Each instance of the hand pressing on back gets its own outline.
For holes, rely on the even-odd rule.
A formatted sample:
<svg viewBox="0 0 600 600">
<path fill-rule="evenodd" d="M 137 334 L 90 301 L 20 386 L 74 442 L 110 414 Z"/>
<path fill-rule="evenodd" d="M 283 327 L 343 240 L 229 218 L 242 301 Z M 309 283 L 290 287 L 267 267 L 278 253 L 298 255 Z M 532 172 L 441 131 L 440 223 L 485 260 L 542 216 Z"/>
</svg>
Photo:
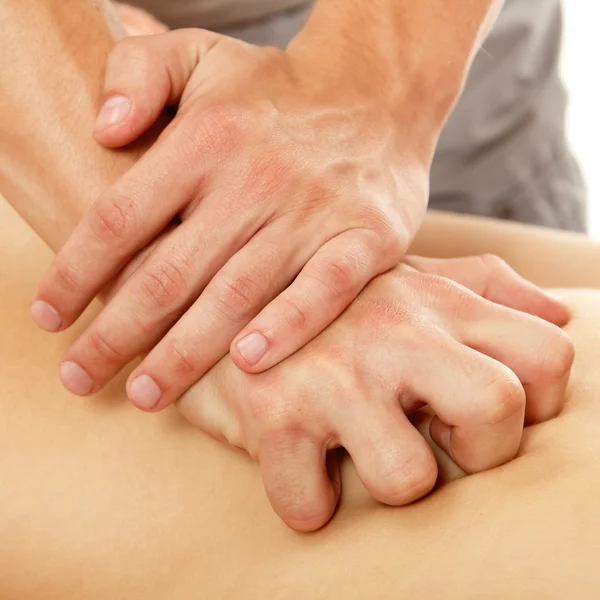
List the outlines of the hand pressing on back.
<svg viewBox="0 0 600 600">
<path fill-rule="evenodd" d="M 259 461 L 266 491 L 274 509 L 288 526 L 304 532 L 322 527 L 333 516 L 341 491 L 335 447 L 346 448 L 366 489 L 378 500 L 389 505 L 402 505 L 417 500 L 434 488 L 438 471 L 431 447 L 406 416 L 426 402 L 436 415 L 429 428 L 432 439 L 468 474 L 490 469 L 517 456 L 524 424 L 541 422 L 556 415 L 561 409 L 575 349 L 566 334 L 550 322 L 563 324 L 569 319 L 566 307 L 519 277 L 496 257 L 437 260 L 409 257 L 405 263 L 372 281 L 337 321 L 288 360 L 261 374 L 249 375 L 236 368 L 230 357 L 226 357 L 177 402 L 182 415 L 208 433 L 244 450 Z"/>
<path fill-rule="evenodd" d="M 173 402 L 228 352 L 237 366 L 250 373 L 261 373 L 295 352 L 335 320 L 370 280 L 398 264 L 419 226 L 427 205 L 429 165 L 445 111 L 425 109 L 409 88 L 392 107 L 358 73 L 339 68 L 331 52 L 327 67 L 306 41 L 296 40 L 287 51 L 257 47 L 202 30 L 183 30 L 153 36 L 128 38 L 117 44 L 108 61 L 103 108 L 94 134 L 99 142 L 112 148 L 133 141 L 153 124 L 165 106 L 178 106 L 175 118 L 144 157 L 94 204 L 57 256 L 38 289 L 31 313 L 39 326 L 55 332 L 69 327 L 104 286 L 113 278 L 176 217 L 182 223 L 159 242 L 67 354 L 60 371 L 63 382 L 73 393 L 84 395 L 98 391 L 126 364 L 139 355 L 150 352 L 128 382 L 128 397 L 141 408 L 158 411 Z"/>
</svg>

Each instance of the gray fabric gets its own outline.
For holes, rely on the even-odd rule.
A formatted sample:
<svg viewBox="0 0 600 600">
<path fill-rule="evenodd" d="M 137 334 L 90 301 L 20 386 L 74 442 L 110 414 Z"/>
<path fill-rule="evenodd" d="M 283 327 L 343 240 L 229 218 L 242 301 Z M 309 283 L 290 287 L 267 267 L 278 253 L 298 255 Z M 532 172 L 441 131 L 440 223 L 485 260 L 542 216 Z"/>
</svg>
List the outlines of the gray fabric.
<svg viewBox="0 0 600 600">
<path fill-rule="evenodd" d="M 307 0 L 120 0 L 144 9 L 148 11 L 171 28 L 191 27 L 212 28 L 222 27 L 233 24 L 247 22 L 269 16 L 291 7 L 306 4 Z"/>
<path fill-rule="evenodd" d="M 475 61 L 464 92 L 443 132 L 432 169 L 430 207 L 439 209 L 473 213 L 580 231 L 586 228 L 585 189 L 580 172 L 567 143 L 565 133 L 565 113 L 567 97 L 558 72 L 562 27 L 561 0 L 506 0 L 504 11 Z"/>
<path fill-rule="evenodd" d="M 566 94 L 558 74 L 562 21 L 560 0 L 506 0 L 505 7 L 493 31 L 475 60 L 464 91 L 442 134 L 432 168 L 430 203 L 431 208 L 484 215 L 579 231 L 586 230 L 585 189 L 579 169 L 570 151 L 565 136 Z M 220 28 L 223 33 L 257 44 L 284 47 L 302 26 L 310 11 L 310 2 L 241 25 Z M 169 6 L 182 2 L 204 2 L 208 0 L 170 0 Z M 135 0 L 140 7 L 159 0 Z M 245 0 L 227 0 L 239 3 Z"/>
</svg>

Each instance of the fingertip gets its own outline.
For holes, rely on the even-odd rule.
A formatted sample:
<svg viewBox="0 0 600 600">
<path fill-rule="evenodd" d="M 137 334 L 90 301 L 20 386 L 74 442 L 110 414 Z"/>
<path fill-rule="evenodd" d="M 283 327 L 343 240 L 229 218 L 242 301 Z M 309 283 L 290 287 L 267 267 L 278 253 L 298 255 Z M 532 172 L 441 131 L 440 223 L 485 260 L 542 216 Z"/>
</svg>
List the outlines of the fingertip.
<svg viewBox="0 0 600 600">
<path fill-rule="evenodd" d="M 107 148 L 117 148 L 125 146 L 134 141 L 142 135 L 144 131 L 143 124 L 135 124 L 133 117 L 122 122 L 103 129 L 94 129 L 93 136 L 96 142 Z"/>
<path fill-rule="evenodd" d="M 257 331 L 251 331 L 250 333 L 244 334 L 233 340 L 230 349 L 230 354 L 233 361 L 241 370 L 251 374 L 261 372 L 272 366 L 272 361 L 267 365 L 265 360 L 270 346 L 269 340 L 261 333 Z"/>
<path fill-rule="evenodd" d="M 335 511 L 336 504 L 329 502 L 316 506 L 307 506 L 299 507 L 292 512 L 280 512 L 276 509 L 276 511 L 287 526 L 300 533 L 309 533 L 317 531 L 326 525 L 331 519 Z"/>
<path fill-rule="evenodd" d="M 60 379 L 66 389 L 72 393 L 79 396 L 86 396 L 90 394 L 94 387 L 94 382 L 89 374 L 79 365 L 73 361 L 65 361 L 61 363 L 59 370 Z"/>
<path fill-rule="evenodd" d="M 63 325 L 63 321 L 61 316 L 57 310 L 47 302 L 40 300 L 35 300 L 30 307 L 30 314 L 32 319 L 37 326 L 47 332 L 56 332 L 60 331 Z"/>
<path fill-rule="evenodd" d="M 116 95 L 108 98 L 100 110 L 93 132 L 94 139 L 100 144 L 108 148 L 118 148 L 133 142 L 145 133 L 158 118 L 159 110 L 157 114 L 142 102 L 137 102 L 124 96 Z"/>
<path fill-rule="evenodd" d="M 132 375 L 127 383 L 127 395 L 132 404 L 143 411 L 150 412 L 154 412 L 164 408 L 164 401 L 162 391 L 159 385 L 153 378 L 146 374 Z"/>
<path fill-rule="evenodd" d="M 94 128 L 94 134 L 100 134 L 107 130 L 118 126 L 125 122 L 131 115 L 133 108 L 132 102 L 124 95 L 116 94 L 107 98 L 100 109 Z"/>
</svg>

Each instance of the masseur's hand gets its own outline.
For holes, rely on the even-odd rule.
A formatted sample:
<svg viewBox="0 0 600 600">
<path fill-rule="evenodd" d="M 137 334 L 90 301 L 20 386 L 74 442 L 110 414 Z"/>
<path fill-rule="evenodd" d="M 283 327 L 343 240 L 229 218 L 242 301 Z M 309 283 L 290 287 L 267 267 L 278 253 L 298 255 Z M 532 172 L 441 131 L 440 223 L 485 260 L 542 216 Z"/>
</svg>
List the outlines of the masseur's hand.
<svg viewBox="0 0 600 600">
<path fill-rule="evenodd" d="M 112 4 L 119 18 L 126 29 L 128 35 L 149 35 L 163 33 L 168 30 L 167 26 L 162 23 L 155 18 L 148 12 L 125 3 L 113 1 Z"/>
<path fill-rule="evenodd" d="M 564 306 L 522 280 L 496 257 L 438 260 L 409 257 L 408 262 L 371 282 L 346 312 L 331 326 L 285 362 L 260 375 L 244 374 L 226 357 L 182 398 L 179 405 L 185 417 L 212 435 L 244 449 L 259 460 L 266 491 L 275 510 L 289 526 L 299 530 L 313 530 L 325 524 L 333 514 L 340 493 L 336 456 L 330 450 L 342 446 L 350 453 L 362 482 L 375 498 L 392 506 L 414 501 L 432 489 L 438 471 L 431 448 L 405 415 L 427 402 L 436 414 L 429 430 L 433 439 L 464 470 L 471 473 L 494 467 L 517 455 L 524 422 L 545 421 L 561 410 L 574 347 L 565 333 L 546 321 L 497 304 L 529 311 L 561 324 L 569 318 Z M 469 287 L 472 291 L 444 277 L 451 278 Z"/>
<path fill-rule="evenodd" d="M 241 369 L 260 373 L 295 352 L 333 321 L 372 278 L 398 264 L 420 223 L 427 204 L 429 164 L 443 118 L 423 106 L 422 99 L 399 75 L 393 85 L 402 88 L 401 101 L 391 106 L 382 90 L 374 90 L 357 62 L 355 70 L 340 69 L 333 52 L 326 63 L 299 44 L 286 51 L 256 47 L 202 30 L 185 30 L 154 36 L 130 38 L 117 44 L 108 62 L 104 106 L 94 135 L 106 146 L 120 146 L 136 138 L 154 122 L 165 105 L 179 105 L 177 115 L 150 152 L 92 207 L 55 260 L 39 288 L 33 311 L 37 324 L 52 331 L 70 327 L 93 297 L 177 215 L 183 223 L 160 243 L 66 355 L 61 377 L 72 393 L 85 394 L 96 392 L 134 357 L 153 349 L 128 380 L 128 396 L 140 407 L 157 411 L 174 401 L 227 352 Z"/>
</svg>

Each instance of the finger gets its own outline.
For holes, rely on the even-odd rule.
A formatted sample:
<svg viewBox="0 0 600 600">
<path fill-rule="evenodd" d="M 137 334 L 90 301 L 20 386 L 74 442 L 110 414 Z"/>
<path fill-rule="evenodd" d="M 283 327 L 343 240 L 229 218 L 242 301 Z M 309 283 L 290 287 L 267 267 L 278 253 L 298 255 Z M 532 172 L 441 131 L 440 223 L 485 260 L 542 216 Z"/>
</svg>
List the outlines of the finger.
<svg viewBox="0 0 600 600">
<path fill-rule="evenodd" d="M 309 261 L 292 284 L 261 311 L 236 337 L 231 345 L 230 352 L 232 359 L 238 367 L 249 373 L 257 373 L 267 370 L 301 348 L 334 321 L 356 297 L 370 280 L 393 266 L 387 257 L 383 259 L 379 238 L 372 232 L 365 230 L 352 230 L 339 235 L 323 245 Z"/>
<path fill-rule="evenodd" d="M 289 239 L 289 231 L 279 220 L 258 232 L 239 252 L 235 253 L 220 271 L 213 277 L 197 300 L 141 363 L 130 375 L 127 385 L 129 398 L 139 408 L 156 411 L 164 408 L 173 402 L 208 371 L 227 352 L 232 339 L 260 310 L 268 302 L 290 282 L 299 270 L 305 257 L 302 248 L 303 242 L 298 238 Z M 216 229 L 220 241 L 213 240 L 212 247 L 218 248 L 223 242 L 223 231 Z M 136 383 L 140 377 L 149 387 Z M 150 388 L 155 391 L 153 395 L 145 394 Z M 243 242 L 244 238 L 237 238 L 236 242 Z M 282 243 L 282 239 L 288 239 L 288 244 Z"/>
<path fill-rule="evenodd" d="M 525 393 L 516 375 L 504 365 L 487 356 L 459 343 L 449 336 L 438 331 L 433 333 L 422 332 L 418 344 L 410 348 L 410 358 L 397 364 L 398 379 L 404 383 L 402 391 L 429 404 L 439 418 L 430 430 L 432 437 L 463 470 L 471 473 L 489 469 L 504 463 L 516 456 L 521 439 L 525 406 Z M 403 364 L 410 364 L 410 369 L 404 369 Z"/>
<path fill-rule="evenodd" d="M 484 255 L 452 259 L 435 259 L 413 256 L 406 256 L 404 262 L 421 272 L 443 276 L 453 280 L 492 302 L 535 315 L 558 326 L 563 326 L 570 320 L 570 313 L 567 305 L 559 299 L 547 293 L 537 286 L 519 275 L 504 261 L 495 255 Z"/>
<path fill-rule="evenodd" d="M 556 416 L 564 404 L 565 392 L 574 358 L 574 346 L 567 334 L 553 325 L 533 316 L 484 302 L 481 312 L 471 313 L 470 318 L 455 321 L 457 329 L 456 334 L 463 343 L 495 359 L 509 368 L 522 382 L 527 395 L 526 416 L 526 423 L 540 422 Z"/>
<path fill-rule="evenodd" d="M 294 530 L 306 532 L 318 529 L 324 525 L 331 519 L 339 500 L 341 488 L 339 473 L 339 464 L 335 452 L 331 452 L 326 456 L 327 449 L 305 434 L 287 431 L 266 437 L 260 447 L 259 458 L 261 472 L 266 492 L 274 510 L 286 524 Z"/>
<path fill-rule="evenodd" d="M 53 261 L 38 287 L 31 311 L 34 320 L 39 327 L 51 331 L 66 329 L 76 320 L 91 301 L 122 269 L 139 249 L 143 248 L 165 228 L 182 207 L 198 194 L 197 171 L 203 169 L 194 163 L 194 169 L 189 168 L 191 161 L 180 131 L 173 130 L 168 142 L 154 147 L 110 190 L 97 201 L 85 215 Z M 184 168 L 172 169 L 172 163 Z"/>
<path fill-rule="evenodd" d="M 119 18 L 125 26 L 129 35 L 148 35 L 162 33 L 168 31 L 168 27 L 156 19 L 149 13 L 141 9 L 136 8 L 124 3 L 113 1 L 113 5 Z"/>
<path fill-rule="evenodd" d="M 241 221 L 233 221 L 228 214 L 216 210 L 213 221 L 204 220 L 194 215 L 171 232 L 144 260 L 115 294 L 100 314 L 64 355 L 60 369 L 62 382 L 73 393 L 83 395 L 97 392 L 124 366 L 134 358 L 153 347 L 194 301 L 212 278 L 253 232 L 243 212 L 237 216 Z M 211 345 L 221 332 L 217 331 L 215 336 L 204 340 L 203 346 L 192 346 L 190 353 L 201 347 L 211 359 L 210 367 L 225 354 L 230 340 L 226 340 L 223 352 L 217 353 Z M 147 378 L 143 378 L 146 384 L 142 389 L 147 396 L 156 397 L 156 389 Z M 201 314 L 190 328 L 201 327 L 206 317 Z M 244 237 L 239 235 L 240 226 L 245 233 Z"/>
<path fill-rule="evenodd" d="M 383 503 L 394 506 L 404 505 L 425 496 L 434 487 L 437 476 L 437 466 L 433 452 L 425 440 L 412 425 L 400 407 L 395 403 L 380 404 L 376 410 L 372 407 L 364 410 L 354 407 L 344 415 L 345 428 L 340 431 L 340 443 L 350 454 L 362 483 L 375 499 Z"/>
<path fill-rule="evenodd" d="M 116 43 L 108 57 L 103 92 L 103 104 L 98 116 L 94 131 L 95 140 L 106 147 L 118 147 L 130 143 L 151 127 L 166 106 L 175 104 L 179 101 L 194 70 L 205 55 L 217 42 L 220 35 L 199 29 L 186 29 L 155 35 L 126 38 Z"/>
</svg>

